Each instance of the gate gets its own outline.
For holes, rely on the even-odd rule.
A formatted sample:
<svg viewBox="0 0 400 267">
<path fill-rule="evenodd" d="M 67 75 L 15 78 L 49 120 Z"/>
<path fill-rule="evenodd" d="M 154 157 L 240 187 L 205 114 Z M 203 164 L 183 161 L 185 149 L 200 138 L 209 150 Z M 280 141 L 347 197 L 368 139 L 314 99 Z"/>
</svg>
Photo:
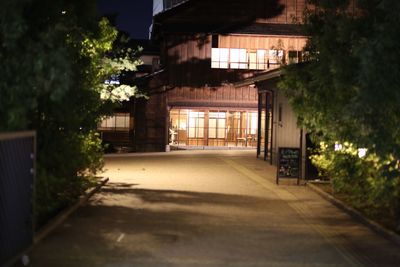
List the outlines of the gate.
<svg viewBox="0 0 400 267">
<path fill-rule="evenodd" d="M 20 132 L 16 133 L 0 133 L 0 266 L 11 260 L 22 252 L 32 244 L 33 240 L 34 227 L 33 222 L 33 210 L 35 174 L 35 147 L 36 137 L 34 132 Z"/>
</svg>

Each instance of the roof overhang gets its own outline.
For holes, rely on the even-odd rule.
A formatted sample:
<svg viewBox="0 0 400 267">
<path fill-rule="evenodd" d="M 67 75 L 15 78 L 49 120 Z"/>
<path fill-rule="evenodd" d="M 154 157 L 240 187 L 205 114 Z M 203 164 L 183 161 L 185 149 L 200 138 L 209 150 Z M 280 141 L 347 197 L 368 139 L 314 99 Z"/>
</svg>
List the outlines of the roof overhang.
<svg viewBox="0 0 400 267">
<path fill-rule="evenodd" d="M 180 4 L 155 15 L 153 18 L 152 38 L 157 38 L 159 35 L 164 33 L 180 31 L 183 25 L 200 33 L 217 33 L 221 32 L 228 27 L 237 26 L 252 22 L 259 18 L 265 19 L 274 17 L 281 13 L 284 6 L 280 4 L 275 0 L 189 0 L 180 3 Z"/>
<path fill-rule="evenodd" d="M 278 78 L 282 76 L 282 70 L 281 68 L 277 68 L 254 76 L 235 83 L 234 84 L 235 87 L 240 87 L 252 85 L 256 84 L 256 83 L 268 80 L 275 78 Z"/>
</svg>

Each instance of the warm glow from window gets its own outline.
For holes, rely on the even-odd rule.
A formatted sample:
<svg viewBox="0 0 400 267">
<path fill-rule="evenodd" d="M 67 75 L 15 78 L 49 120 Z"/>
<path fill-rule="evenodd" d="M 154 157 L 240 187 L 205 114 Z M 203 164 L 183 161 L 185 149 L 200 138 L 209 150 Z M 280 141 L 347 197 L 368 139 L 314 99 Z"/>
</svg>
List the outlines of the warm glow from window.
<svg viewBox="0 0 400 267">
<path fill-rule="evenodd" d="M 229 69 L 244 69 L 265 70 L 270 68 L 274 68 L 277 66 L 270 66 L 273 65 L 278 65 L 282 63 L 284 58 L 284 50 L 265 50 L 263 49 L 251 50 L 235 48 L 212 48 L 211 59 L 211 68 Z"/>
<path fill-rule="evenodd" d="M 257 135 L 258 121 L 258 114 L 256 113 L 249 113 L 250 121 L 250 133 L 255 135 L 256 133 Z"/>
<path fill-rule="evenodd" d="M 257 65 L 256 69 L 261 69 L 259 70 L 267 69 L 268 67 L 266 63 L 266 50 L 257 50 Z"/>
<path fill-rule="evenodd" d="M 169 143 L 173 145 L 184 146 L 215 146 L 256 147 L 257 143 L 257 126 L 258 128 L 257 112 L 241 111 L 211 110 L 195 110 L 174 108 L 170 112 L 169 135 Z"/>
<path fill-rule="evenodd" d="M 208 122 L 209 126 L 208 134 L 208 138 L 217 138 L 221 139 L 225 138 L 226 122 L 226 112 L 211 112 L 210 110 L 209 115 L 209 120 Z"/>
<path fill-rule="evenodd" d="M 248 68 L 247 63 L 247 53 L 246 49 L 230 49 L 230 61 L 229 59 L 231 69 L 246 69 Z"/>
<path fill-rule="evenodd" d="M 269 50 L 269 63 L 272 64 L 280 64 L 283 60 L 283 50 Z"/>
<path fill-rule="evenodd" d="M 189 125 L 188 137 L 191 138 L 204 138 L 204 112 L 189 111 Z"/>
<path fill-rule="evenodd" d="M 227 69 L 229 65 L 229 49 L 227 48 L 212 48 L 212 68 L 218 68 Z"/>
<path fill-rule="evenodd" d="M 248 53 L 249 59 L 249 69 L 257 69 L 257 51 L 252 51 Z"/>
<path fill-rule="evenodd" d="M 115 113 L 114 116 L 111 116 L 104 119 L 103 120 L 98 128 L 101 130 L 118 130 L 122 131 L 129 130 L 130 126 L 130 117 L 129 113 Z"/>
</svg>

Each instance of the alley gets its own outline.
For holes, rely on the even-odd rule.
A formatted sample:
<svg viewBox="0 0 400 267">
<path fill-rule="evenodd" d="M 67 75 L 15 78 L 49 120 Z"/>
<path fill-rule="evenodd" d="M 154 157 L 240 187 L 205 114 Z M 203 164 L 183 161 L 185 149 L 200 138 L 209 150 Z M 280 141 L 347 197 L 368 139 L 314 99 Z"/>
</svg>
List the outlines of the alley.
<svg viewBox="0 0 400 267">
<path fill-rule="evenodd" d="M 288 183 L 278 186 L 274 185 L 275 169 L 265 162 L 255 158 L 255 151 L 177 151 L 168 153 L 114 155 L 106 157 L 105 175 L 110 178 L 109 183 L 85 206 L 80 209 L 30 252 L 31 266 L 84 267 L 100 266 L 105 267 L 160 267 L 229 266 L 238 267 L 267 266 L 400 266 L 400 247 L 376 234 L 321 198 L 304 186 L 289 185 Z"/>
</svg>

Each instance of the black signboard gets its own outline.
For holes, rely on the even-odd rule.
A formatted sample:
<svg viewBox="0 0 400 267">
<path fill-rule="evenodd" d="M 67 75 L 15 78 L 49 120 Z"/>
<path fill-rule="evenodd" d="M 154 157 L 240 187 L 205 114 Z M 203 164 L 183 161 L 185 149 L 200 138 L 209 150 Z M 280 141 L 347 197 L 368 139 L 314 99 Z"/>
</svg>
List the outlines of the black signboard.
<svg viewBox="0 0 400 267">
<path fill-rule="evenodd" d="M 277 176 L 276 183 L 279 184 L 279 179 L 282 178 L 293 178 L 297 179 L 297 183 L 299 184 L 300 174 L 300 161 L 301 157 L 300 148 L 292 148 L 280 147 L 278 151 L 278 157 Z"/>
</svg>

